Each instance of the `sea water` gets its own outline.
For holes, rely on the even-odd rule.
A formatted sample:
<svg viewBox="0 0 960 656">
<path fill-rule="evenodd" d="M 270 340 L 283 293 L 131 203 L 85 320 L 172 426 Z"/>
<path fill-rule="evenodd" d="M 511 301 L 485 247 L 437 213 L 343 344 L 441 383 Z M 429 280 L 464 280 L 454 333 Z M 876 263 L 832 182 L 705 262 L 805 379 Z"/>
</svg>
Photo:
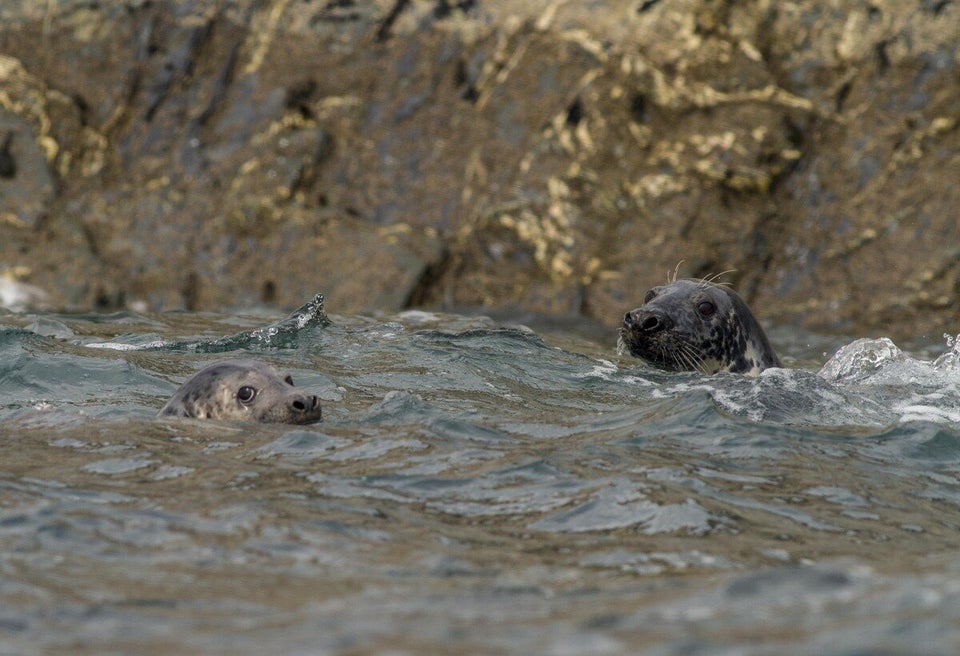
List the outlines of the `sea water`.
<svg viewBox="0 0 960 656">
<path fill-rule="evenodd" d="M 960 357 L 952 340 L 928 339 L 926 349 L 905 352 L 888 339 L 832 339 L 775 328 L 770 335 L 789 368 L 767 370 L 757 377 L 665 373 L 615 354 L 615 335 L 546 322 L 531 328 L 481 317 L 410 312 L 387 317 L 326 317 L 319 298 L 287 317 L 255 312 L 82 315 L 0 313 L 0 653 L 411 654 L 960 654 Z M 225 357 L 259 357 L 290 371 L 297 385 L 321 397 L 324 421 L 296 427 L 154 417 L 176 387 L 202 366 Z"/>
</svg>

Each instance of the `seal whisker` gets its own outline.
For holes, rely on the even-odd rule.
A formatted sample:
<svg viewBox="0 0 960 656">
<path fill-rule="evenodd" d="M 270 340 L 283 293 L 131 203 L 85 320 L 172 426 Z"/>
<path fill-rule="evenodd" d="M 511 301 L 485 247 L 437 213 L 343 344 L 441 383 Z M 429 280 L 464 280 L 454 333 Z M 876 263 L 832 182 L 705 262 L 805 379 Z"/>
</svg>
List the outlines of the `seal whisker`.
<svg viewBox="0 0 960 656">
<path fill-rule="evenodd" d="M 705 287 L 709 285 L 722 286 L 730 287 L 731 283 L 723 281 L 718 283 L 719 278 L 730 273 L 734 273 L 737 269 L 729 269 L 718 273 L 706 276 L 700 279 L 700 283 Z"/>
<path fill-rule="evenodd" d="M 676 368 L 679 370 L 684 370 L 693 368 L 695 370 L 696 368 L 692 366 L 689 355 L 683 351 L 678 351 L 675 355 L 675 360 L 678 366 Z"/>
<path fill-rule="evenodd" d="M 686 261 L 682 258 L 676 265 L 672 273 L 672 277 L 668 271 L 667 280 L 667 284 L 675 283 L 678 278 L 680 266 Z"/>
<path fill-rule="evenodd" d="M 692 369 L 698 371 L 697 363 L 698 357 L 696 353 L 696 349 L 684 339 L 678 335 L 673 335 L 672 339 L 666 342 L 663 341 L 658 344 L 658 354 L 660 361 L 670 364 L 672 368 L 679 371 Z"/>
<path fill-rule="evenodd" d="M 678 358 L 681 359 L 687 368 L 705 374 L 709 374 L 704 365 L 704 361 L 697 348 L 687 341 L 682 340 L 678 340 L 677 343 L 678 348 L 677 353 Z"/>
</svg>

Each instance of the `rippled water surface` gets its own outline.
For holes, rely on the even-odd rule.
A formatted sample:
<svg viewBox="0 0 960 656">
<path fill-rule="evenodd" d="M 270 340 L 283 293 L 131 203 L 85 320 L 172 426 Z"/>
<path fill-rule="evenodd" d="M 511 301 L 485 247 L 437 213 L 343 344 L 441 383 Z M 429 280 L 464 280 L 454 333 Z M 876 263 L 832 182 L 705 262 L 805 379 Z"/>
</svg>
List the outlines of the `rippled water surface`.
<svg viewBox="0 0 960 656">
<path fill-rule="evenodd" d="M 769 370 L 757 378 L 662 373 L 615 356 L 615 338 L 586 326 L 538 325 L 536 331 L 483 318 L 413 312 L 380 318 L 324 316 L 310 305 L 289 318 L 252 314 L 0 315 L 0 653 L 449 654 L 954 654 L 960 652 L 960 373 L 955 352 L 932 339 L 929 352 L 904 353 L 888 340 L 823 340 L 780 328 L 771 335 L 791 369 Z M 322 398 L 324 422 L 302 427 L 154 418 L 177 385 L 210 361 L 238 356 L 262 358 L 290 371 L 298 384 Z"/>
</svg>

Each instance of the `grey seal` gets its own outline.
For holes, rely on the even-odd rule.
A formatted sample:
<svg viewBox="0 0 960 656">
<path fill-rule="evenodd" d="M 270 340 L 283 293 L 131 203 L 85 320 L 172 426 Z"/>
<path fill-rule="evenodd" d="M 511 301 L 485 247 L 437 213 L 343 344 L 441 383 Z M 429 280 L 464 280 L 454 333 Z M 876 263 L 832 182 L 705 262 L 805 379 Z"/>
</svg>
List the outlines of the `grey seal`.
<svg viewBox="0 0 960 656">
<path fill-rule="evenodd" d="M 619 331 L 618 353 L 626 351 L 652 365 L 670 371 L 697 371 L 704 374 L 728 372 L 758 375 L 763 369 L 782 366 L 760 325 L 744 301 L 730 288 L 704 280 L 678 279 L 661 286 L 655 287 L 646 292 L 643 305 L 626 313 Z"/>
<path fill-rule="evenodd" d="M 218 362 L 205 367 L 184 383 L 157 415 L 218 419 L 236 419 L 272 423 L 307 424 L 321 420 L 321 408 L 317 396 L 303 393 L 293 385 L 292 378 L 271 365 L 257 360 L 239 359 Z"/>
</svg>

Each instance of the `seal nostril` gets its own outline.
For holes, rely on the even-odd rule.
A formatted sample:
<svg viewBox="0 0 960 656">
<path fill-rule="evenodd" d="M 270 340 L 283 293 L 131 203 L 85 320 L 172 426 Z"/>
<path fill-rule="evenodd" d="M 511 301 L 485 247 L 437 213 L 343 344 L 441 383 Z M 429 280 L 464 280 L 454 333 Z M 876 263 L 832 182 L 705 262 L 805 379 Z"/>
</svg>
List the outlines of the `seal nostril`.
<svg viewBox="0 0 960 656">
<path fill-rule="evenodd" d="M 311 395 L 299 398 L 298 398 L 291 402 L 292 409 L 300 413 L 314 411 L 319 407 L 319 398 L 315 395 Z"/>
<path fill-rule="evenodd" d="M 648 332 L 655 332 L 661 329 L 661 323 L 659 319 L 655 316 L 648 316 L 640 325 L 641 330 Z"/>
</svg>

